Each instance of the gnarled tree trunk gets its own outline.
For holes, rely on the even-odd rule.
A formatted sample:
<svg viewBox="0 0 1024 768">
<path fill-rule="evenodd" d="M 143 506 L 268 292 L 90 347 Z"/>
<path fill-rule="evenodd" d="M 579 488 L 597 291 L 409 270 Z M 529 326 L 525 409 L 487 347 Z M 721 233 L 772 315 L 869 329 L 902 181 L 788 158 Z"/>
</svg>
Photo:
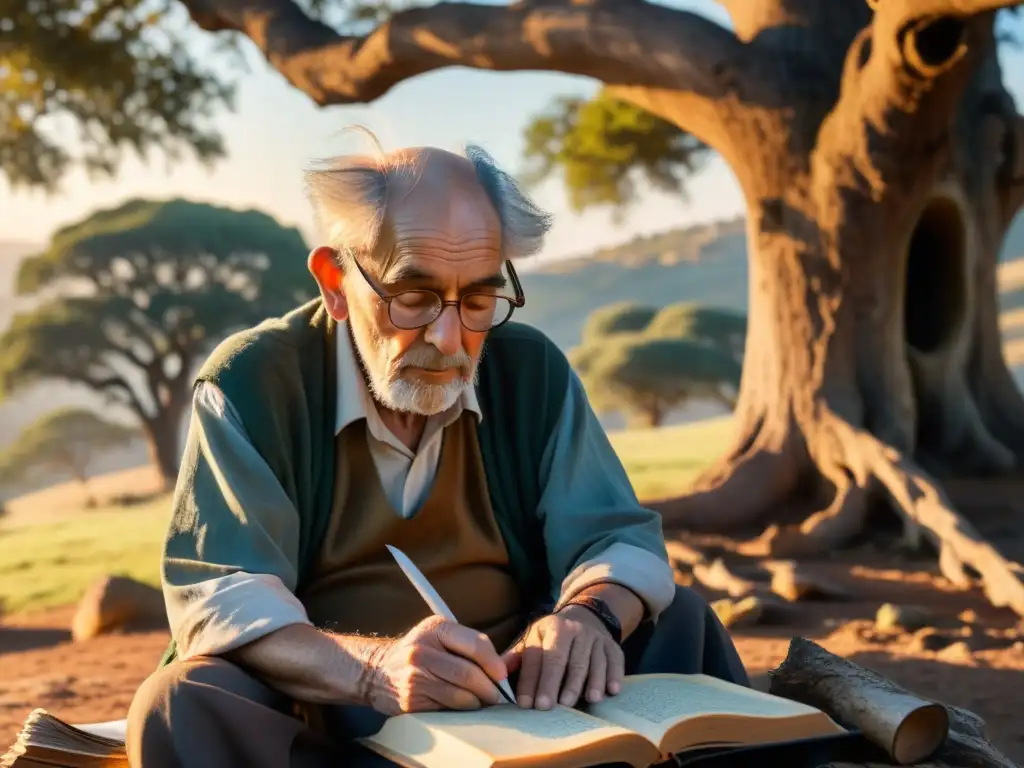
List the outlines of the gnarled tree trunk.
<svg viewBox="0 0 1024 768">
<path fill-rule="evenodd" d="M 931 474 L 1008 470 L 1024 456 L 1024 404 L 1003 359 L 996 313 L 995 258 L 1005 229 L 1024 199 L 1024 124 L 1003 87 L 993 41 L 994 12 L 1017 0 L 721 0 L 734 20 L 735 34 L 697 15 L 638 0 L 525 0 L 507 7 L 447 2 L 397 13 L 367 36 L 347 37 L 310 18 L 292 0 L 182 0 L 198 24 L 209 31 L 233 29 L 247 34 L 285 78 L 320 104 L 369 103 L 405 79 L 446 66 L 462 65 L 495 70 L 552 70 L 598 78 L 617 95 L 676 123 L 717 150 L 732 167 L 747 199 L 751 271 L 749 325 L 734 448 L 686 496 L 660 504 L 667 527 L 717 528 L 776 523 L 764 541 L 776 552 L 810 552 L 840 545 L 863 528 L 869 500 L 883 492 L 903 516 L 908 539 L 925 534 L 938 548 L 944 573 L 963 584 L 967 565 L 979 574 L 991 599 L 1024 615 L 1024 591 L 1013 564 L 1006 561 L 953 509 Z"/>
<path fill-rule="evenodd" d="M 990 14 L 960 18 L 941 14 L 901 14 L 899 3 L 881 3 L 876 15 L 859 20 L 842 1 L 850 40 L 842 67 L 794 47 L 800 37 L 780 35 L 772 80 L 792 85 L 786 108 L 762 112 L 724 127 L 735 170 L 749 202 L 750 286 L 749 330 L 734 449 L 696 482 L 692 493 L 659 505 L 669 526 L 720 530 L 753 522 L 775 523 L 764 540 L 773 555 L 825 552 L 861 532 L 875 491 L 885 491 L 903 517 L 906 536 L 914 542 L 923 533 L 939 548 L 944 574 L 961 584 L 969 580 L 964 564 L 979 573 L 991 600 L 1024 614 L 1024 590 L 1016 575 L 1020 567 L 1003 559 L 949 504 L 932 475 L 1010 471 L 1021 457 L 1023 402 L 1003 359 L 997 317 L 996 260 L 1002 237 L 1020 203 L 1021 170 L 1009 149 L 1023 146 L 1022 123 L 1000 81 Z M 616 88 L 620 95 L 685 125 L 684 107 L 670 93 Z M 811 3 L 778 2 L 793 14 Z M 818 9 L 806 17 L 823 23 L 828 12 Z M 833 43 L 841 28 L 833 23 L 828 32 Z"/>
</svg>

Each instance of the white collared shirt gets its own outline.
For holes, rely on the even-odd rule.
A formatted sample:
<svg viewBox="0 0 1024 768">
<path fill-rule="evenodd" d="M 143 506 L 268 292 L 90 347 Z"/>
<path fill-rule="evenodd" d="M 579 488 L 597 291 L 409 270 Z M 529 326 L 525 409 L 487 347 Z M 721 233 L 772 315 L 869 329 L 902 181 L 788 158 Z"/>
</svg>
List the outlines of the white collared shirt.
<svg viewBox="0 0 1024 768">
<path fill-rule="evenodd" d="M 386 495 L 393 509 L 406 519 L 413 517 L 432 485 L 439 463 L 444 429 L 454 423 L 465 410 L 471 410 L 479 421 L 483 416 L 473 387 L 466 388 L 453 406 L 441 413 L 428 417 L 417 450 L 412 450 L 394 435 L 381 419 L 371 392 L 359 367 L 347 323 L 339 323 L 337 329 L 337 397 L 335 434 L 360 419 L 366 419 L 369 449 Z"/>
</svg>

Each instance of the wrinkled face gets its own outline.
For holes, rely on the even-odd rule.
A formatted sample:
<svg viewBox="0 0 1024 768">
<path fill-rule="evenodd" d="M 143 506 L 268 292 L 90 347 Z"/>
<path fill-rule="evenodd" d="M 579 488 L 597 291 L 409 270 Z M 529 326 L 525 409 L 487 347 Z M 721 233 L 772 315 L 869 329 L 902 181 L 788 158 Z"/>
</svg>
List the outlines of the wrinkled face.
<svg viewBox="0 0 1024 768">
<path fill-rule="evenodd" d="M 378 402 L 392 410 L 432 415 L 450 408 L 467 388 L 473 387 L 487 332 L 469 331 L 460 320 L 457 306 L 446 306 L 435 320 L 421 329 L 396 328 L 386 303 L 374 288 L 389 297 L 407 291 L 433 290 L 446 301 L 455 301 L 467 293 L 503 293 L 500 222 L 484 190 L 462 169 L 447 169 L 446 173 L 431 174 L 429 166 L 411 192 L 389 206 L 388 219 L 380 236 L 376 255 L 356 255 L 366 275 L 354 267 L 346 270 L 340 284 L 349 325 L 371 389 Z M 395 317 L 412 305 L 395 298 Z"/>
</svg>

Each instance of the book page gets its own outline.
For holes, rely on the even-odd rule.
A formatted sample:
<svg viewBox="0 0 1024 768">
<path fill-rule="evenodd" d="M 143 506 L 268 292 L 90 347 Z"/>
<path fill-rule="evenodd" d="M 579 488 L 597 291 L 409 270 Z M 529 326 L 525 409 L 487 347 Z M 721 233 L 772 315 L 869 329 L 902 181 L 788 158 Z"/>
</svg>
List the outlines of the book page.
<svg viewBox="0 0 1024 768">
<path fill-rule="evenodd" d="M 521 709 L 513 705 L 505 704 L 468 712 L 440 712 L 417 715 L 417 719 L 434 728 L 442 728 L 445 732 L 494 756 L 533 754 L 545 754 L 557 750 L 570 749 L 578 745 L 605 738 L 621 731 L 620 727 L 609 724 L 576 710 L 557 706 L 547 711 Z"/>
<path fill-rule="evenodd" d="M 496 763 L 506 760 L 523 760 L 570 752 L 607 740 L 640 742 L 639 753 L 646 753 L 654 747 L 643 743 L 638 735 L 619 726 L 604 722 L 579 711 L 559 706 L 547 711 L 521 709 L 513 705 L 505 704 L 468 712 L 434 712 L 403 715 L 390 719 L 378 734 L 366 741 L 379 743 L 393 752 L 412 758 L 421 765 L 447 765 L 443 759 L 453 757 L 456 745 L 459 753 L 466 753 L 466 749 L 487 756 Z M 462 764 L 469 765 L 470 759 L 464 758 Z"/>
<path fill-rule="evenodd" d="M 676 723 L 692 718 L 717 714 L 760 719 L 773 719 L 820 714 L 815 709 L 799 703 L 732 684 L 704 675 L 639 675 L 627 677 L 619 694 L 589 706 L 588 711 L 596 717 L 636 730 L 655 743 L 660 743 L 665 732 Z"/>
</svg>

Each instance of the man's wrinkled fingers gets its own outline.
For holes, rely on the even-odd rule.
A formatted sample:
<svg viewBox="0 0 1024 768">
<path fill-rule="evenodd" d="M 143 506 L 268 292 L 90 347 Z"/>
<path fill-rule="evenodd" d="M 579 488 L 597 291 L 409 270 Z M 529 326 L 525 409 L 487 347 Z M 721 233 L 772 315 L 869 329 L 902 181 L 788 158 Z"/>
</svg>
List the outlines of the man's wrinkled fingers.
<svg viewBox="0 0 1024 768">
<path fill-rule="evenodd" d="M 441 680 L 432 685 L 429 693 L 430 697 L 444 709 L 464 711 L 470 711 L 482 708 L 482 702 L 471 692 Z"/>
<path fill-rule="evenodd" d="M 539 646 L 529 645 L 523 649 L 521 656 L 521 663 L 517 689 L 517 700 L 521 708 L 533 708 L 540 676 L 543 657 L 543 651 Z"/>
<path fill-rule="evenodd" d="M 507 676 L 507 671 L 504 663 L 486 634 L 465 626 L 449 622 L 439 627 L 438 638 L 445 648 L 451 652 L 470 660 L 483 669 L 495 679 L 502 679 Z"/>
<path fill-rule="evenodd" d="M 563 685 L 558 700 L 561 705 L 569 707 L 575 706 L 583 690 L 589 672 L 592 648 L 595 644 L 593 636 L 581 635 L 576 637 L 572 645 L 567 662 Z"/>
<path fill-rule="evenodd" d="M 596 703 L 602 700 L 608 683 L 607 678 L 607 653 L 602 643 L 595 643 L 591 652 L 591 657 L 587 680 L 586 700 L 591 703 Z"/>
<path fill-rule="evenodd" d="M 544 649 L 541 664 L 541 672 L 534 706 L 538 709 L 547 710 L 557 702 L 558 695 L 562 687 L 568 661 L 568 649 L 556 646 Z"/>
<path fill-rule="evenodd" d="M 605 649 L 608 665 L 606 689 L 608 692 L 614 695 L 620 692 L 625 673 L 624 655 L 621 647 L 613 643 L 605 644 Z"/>
<path fill-rule="evenodd" d="M 488 676 L 486 672 L 473 662 L 452 654 L 447 654 L 441 658 L 431 671 L 435 676 L 459 689 L 472 693 L 481 703 L 496 704 L 501 698 L 495 682 Z"/>
</svg>

